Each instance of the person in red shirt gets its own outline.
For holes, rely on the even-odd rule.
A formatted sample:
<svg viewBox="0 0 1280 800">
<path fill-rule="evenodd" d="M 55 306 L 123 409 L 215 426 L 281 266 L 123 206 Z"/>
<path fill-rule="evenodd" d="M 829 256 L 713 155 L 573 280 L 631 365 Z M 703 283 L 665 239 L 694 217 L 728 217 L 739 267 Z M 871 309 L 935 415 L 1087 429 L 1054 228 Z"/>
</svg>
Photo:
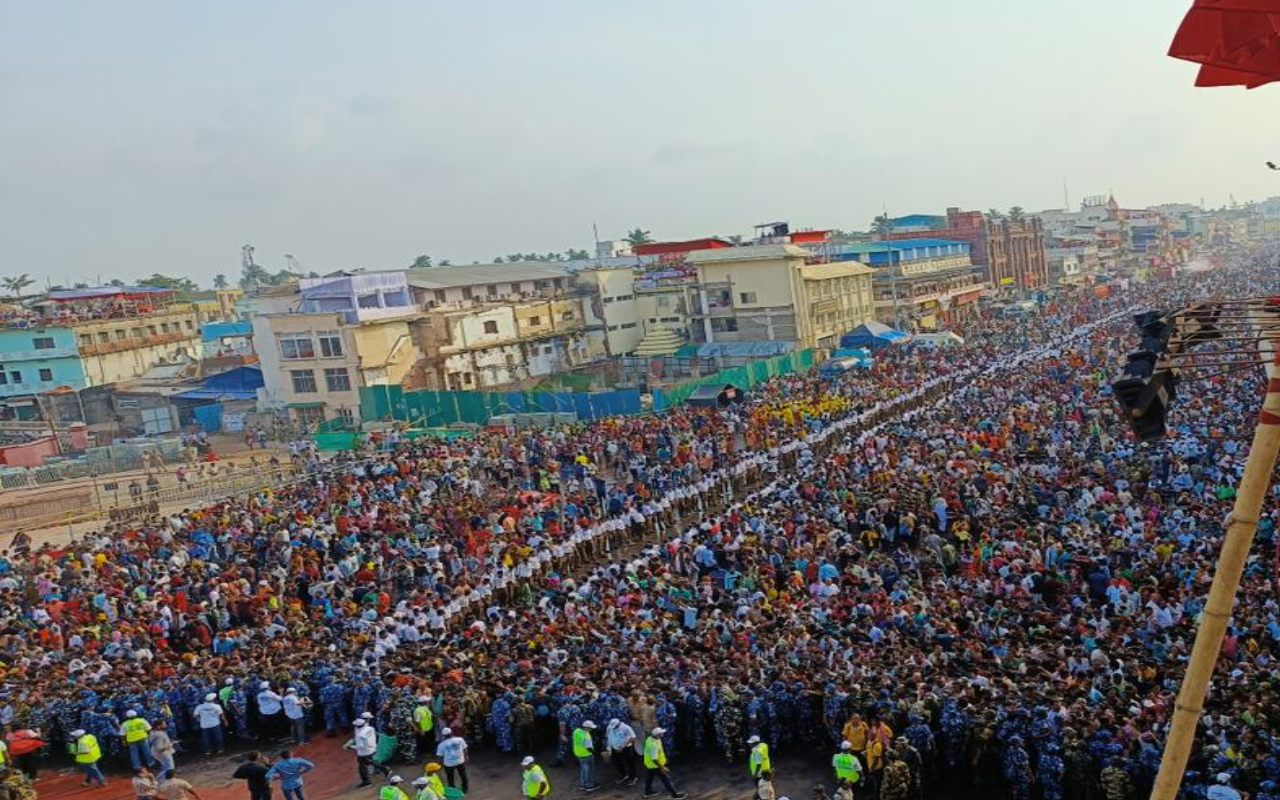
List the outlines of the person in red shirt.
<svg viewBox="0 0 1280 800">
<path fill-rule="evenodd" d="M 40 751 L 49 743 L 42 739 L 39 729 L 25 728 L 14 730 L 11 725 L 6 725 L 4 729 L 5 740 L 10 754 L 16 767 L 32 781 L 38 780 L 38 764 Z"/>
</svg>

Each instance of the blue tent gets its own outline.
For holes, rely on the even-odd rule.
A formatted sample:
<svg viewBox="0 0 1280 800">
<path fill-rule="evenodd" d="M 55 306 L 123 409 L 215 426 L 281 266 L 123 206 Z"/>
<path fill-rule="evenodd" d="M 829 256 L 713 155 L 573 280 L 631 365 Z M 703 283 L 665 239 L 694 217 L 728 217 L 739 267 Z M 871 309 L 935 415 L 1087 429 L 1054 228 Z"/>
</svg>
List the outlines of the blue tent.
<svg viewBox="0 0 1280 800">
<path fill-rule="evenodd" d="M 897 330 L 878 322 L 868 322 L 841 337 L 840 345 L 842 349 L 863 347 L 876 350 L 890 345 L 904 343 L 911 338 L 909 334 Z"/>
</svg>

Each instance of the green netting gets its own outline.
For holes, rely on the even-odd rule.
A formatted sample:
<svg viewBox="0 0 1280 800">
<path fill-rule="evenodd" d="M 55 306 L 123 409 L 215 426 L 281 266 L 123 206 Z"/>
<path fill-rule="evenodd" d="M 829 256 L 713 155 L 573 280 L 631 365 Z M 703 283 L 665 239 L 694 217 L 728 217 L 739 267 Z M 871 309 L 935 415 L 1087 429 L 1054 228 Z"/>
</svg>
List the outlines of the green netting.
<svg viewBox="0 0 1280 800">
<path fill-rule="evenodd" d="M 747 389 L 781 375 L 805 371 L 813 366 L 814 355 L 812 350 L 803 350 L 753 362 L 748 365 L 726 369 L 715 373 L 654 392 L 654 410 L 660 410 L 681 404 L 699 387 L 712 384 L 730 384 Z"/>
<path fill-rule="evenodd" d="M 312 436 L 317 447 L 322 451 L 351 450 L 355 448 L 360 434 L 353 432 L 348 431 L 344 432 L 337 432 L 317 433 Z"/>
</svg>

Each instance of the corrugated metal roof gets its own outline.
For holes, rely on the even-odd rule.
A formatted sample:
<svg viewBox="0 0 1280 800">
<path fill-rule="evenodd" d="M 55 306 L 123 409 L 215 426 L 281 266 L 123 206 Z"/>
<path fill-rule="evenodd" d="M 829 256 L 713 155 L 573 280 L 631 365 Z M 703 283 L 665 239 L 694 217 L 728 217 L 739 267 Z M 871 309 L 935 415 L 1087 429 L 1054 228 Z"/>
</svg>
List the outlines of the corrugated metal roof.
<svg viewBox="0 0 1280 800">
<path fill-rule="evenodd" d="M 807 258 L 815 255 L 812 251 L 790 244 L 771 244 L 692 251 L 685 257 L 689 263 L 708 263 L 787 258 Z"/>
<path fill-rule="evenodd" d="M 409 285 L 423 289 L 441 289 L 486 284 L 541 280 L 570 277 L 572 273 L 561 264 L 549 262 L 515 262 L 511 263 L 413 269 L 407 271 Z"/>
</svg>

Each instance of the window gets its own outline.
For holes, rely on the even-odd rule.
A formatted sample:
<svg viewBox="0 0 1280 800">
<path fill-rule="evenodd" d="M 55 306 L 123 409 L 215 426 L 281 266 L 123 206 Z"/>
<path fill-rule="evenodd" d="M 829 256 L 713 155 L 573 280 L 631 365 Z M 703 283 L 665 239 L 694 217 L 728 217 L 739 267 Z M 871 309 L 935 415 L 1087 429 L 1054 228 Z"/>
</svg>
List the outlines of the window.
<svg viewBox="0 0 1280 800">
<path fill-rule="evenodd" d="M 170 329 L 169 323 L 165 322 L 166 323 L 161 323 L 160 328 L 161 333 L 169 333 Z"/>
<path fill-rule="evenodd" d="M 637 323 L 632 323 L 622 323 L 620 327 L 624 330 L 637 328 Z"/>
<path fill-rule="evenodd" d="M 41 368 L 39 371 L 39 380 L 45 382 L 53 381 L 53 373 L 52 369 L 46 368 Z"/>
<path fill-rule="evenodd" d="M 566 311 L 561 314 L 561 319 L 564 321 L 569 321 L 574 320 L 575 316 L 573 311 Z"/>
<path fill-rule="evenodd" d="M 657 306 L 660 308 L 668 308 L 670 304 L 671 297 L 667 295 L 657 295 Z"/>
<path fill-rule="evenodd" d="M 286 360 L 311 359 L 315 358 L 315 354 L 313 342 L 309 333 L 282 333 L 277 335 L 281 351 L 281 357 Z"/>
<path fill-rule="evenodd" d="M 528 322 L 529 326 L 538 326 L 542 324 L 540 316 L 530 316 Z"/>
<path fill-rule="evenodd" d="M 80 334 L 78 338 L 81 345 L 93 345 L 93 338 L 92 334 L 85 333 L 87 334 Z M 33 342 L 37 343 L 37 349 L 48 349 L 39 346 L 38 343 L 42 340 L 37 339 Z"/>
<path fill-rule="evenodd" d="M 437 302 L 443 303 L 446 299 L 446 295 L 444 290 L 434 290 L 434 297 Z"/>
<path fill-rule="evenodd" d="M 147 330 L 148 334 L 153 337 L 157 335 L 157 327 L 154 325 L 148 325 Z"/>
<path fill-rule="evenodd" d="M 11 383 L 22 383 L 22 373 L 17 370 L 12 370 L 9 374 Z"/>
<path fill-rule="evenodd" d="M 347 368 L 324 369 L 324 374 L 327 390 L 331 392 L 349 392 L 352 388 Z"/>
<path fill-rule="evenodd" d="M 143 328 L 140 327 L 130 328 L 130 334 L 131 338 L 138 339 L 144 338 L 145 334 Z"/>
<path fill-rule="evenodd" d="M 355 417 L 352 409 L 344 407 L 336 408 L 336 415 L 344 423 L 349 426 L 353 426 L 355 423 Z"/>
<path fill-rule="evenodd" d="M 314 372 L 311 370 L 295 370 L 290 372 L 294 393 L 317 393 L 318 390 Z"/>
<path fill-rule="evenodd" d="M 317 336 L 319 342 L 321 358 L 335 358 L 343 356 L 343 350 L 340 332 L 334 330 L 318 331 Z"/>
<path fill-rule="evenodd" d="M 194 325 L 192 321 L 190 320 L 186 320 L 185 323 L 187 330 L 194 330 Z"/>
<path fill-rule="evenodd" d="M 105 344 L 110 342 L 111 336 L 109 332 L 105 331 L 102 331 L 97 334 L 97 340 L 99 344 Z"/>
<path fill-rule="evenodd" d="M 494 334 L 498 333 L 498 322 L 490 320 L 484 322 L 484 334 Z"/>
<path fill-rule="evenodd" d="M 492 298 L 496 298 L 498 294 L 498 289 L 496 284 L 491 285 L 486 285 L 486 293 L 487 297 Z"/>
<path fill-rule="evenodd" d="M 9 381 L 7 374 L 0 369 L 0 385 L 8 385 Z"/>
<path fill-rule="evenodd" d="M 382 307 L 379 295 L 376 293 L 358 295 L 356 303 L 358 308 L 363 309 L 374 309 Z"/>
<path fill-rule="evenodd" d="M 754 292 L 740 292 L 740 302 L 744 304 L 753 304 L 757 302 L 757 294 Z"/>
<path fill-rule="evenodd" d="M 114 331 L 115 339 L 119 341 L 127 339 L 127 332 L 123 329 L 118 329 Z"/>
<path fill-rule="evenodd" d="M 470 287 L 462 287 L 462 296 L 464 300 L 469 300 L 473 299 L 473 293 Z"/>
<path fill-rule="evenodd" d="M 37 337 L 33 339 L 33 347 L 37 350 L 54 349 L 55 345 L 53 337 Z"/>
<path fill-rule="evenodd" d="M 469 372 L 463 374 L 463 383 L 470 386 L 473 382 L 473 374 Z"/>
</svg>

